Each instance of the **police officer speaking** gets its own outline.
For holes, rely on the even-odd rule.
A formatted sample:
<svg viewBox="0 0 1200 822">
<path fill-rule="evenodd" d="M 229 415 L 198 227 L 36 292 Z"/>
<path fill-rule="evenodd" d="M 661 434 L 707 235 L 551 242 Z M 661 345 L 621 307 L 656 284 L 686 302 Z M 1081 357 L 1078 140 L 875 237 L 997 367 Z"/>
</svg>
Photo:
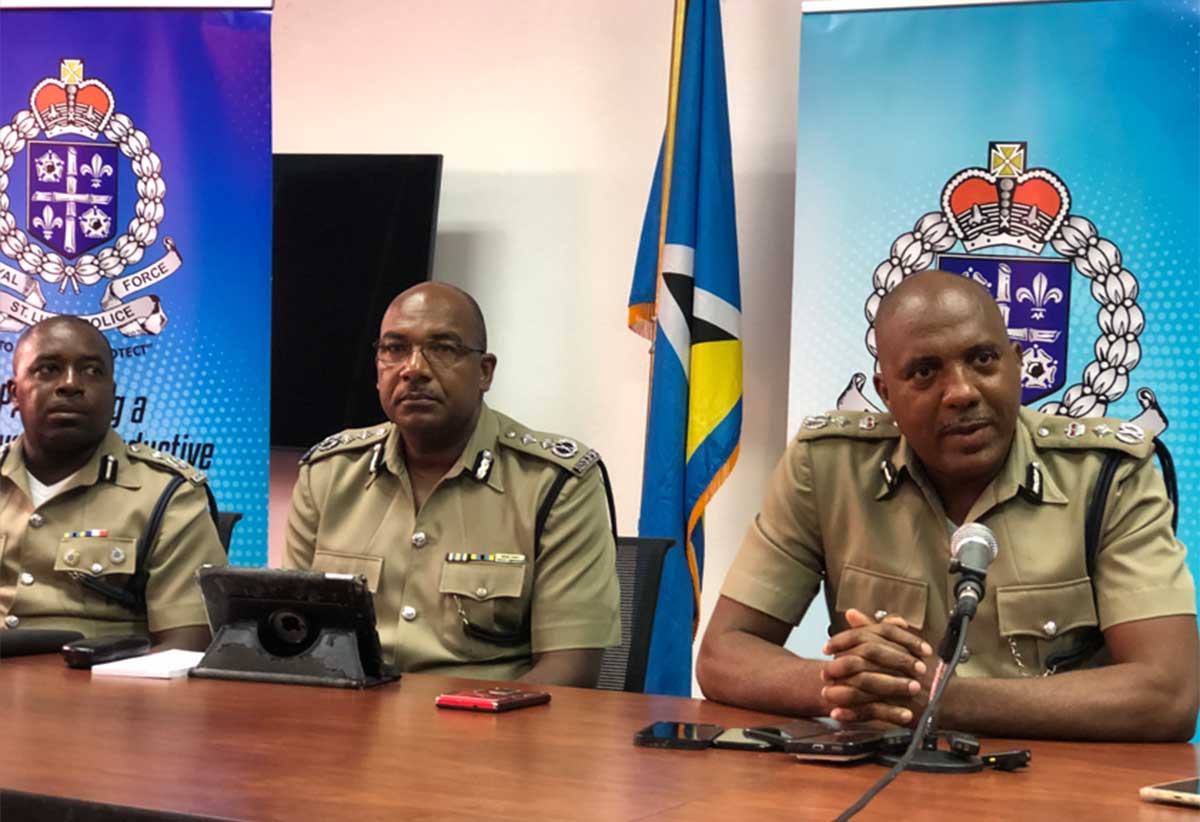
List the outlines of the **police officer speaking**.
<svg viewBox="0 0 1200 822">
<path fill-rule="evenodd" d="M 699 654 L 698 679 L 708 697 L 765 711 L 911 724 L 922 711 L 936 665 L 931 655 L 954 603 L 954 580 L 947 572 L 950 534 L 960 523 L 978 521 L 995 532 L 1001 548 L 988 573 L 988 592 L 970 629 L 958 679 L 950 680 L 941 709 L 941 726 L 990 735 L 1119 740 L 1187 740 L 1193 733 L 1197 710 L 1197 640 L 1193 583 L 1171 525 L 1172 509 L 1154 462 L 1152 441 L 1136 424 L 1101 418 L 1075 420 L 1020 408 L 1020 346 L 1009 340 L 1003 316 L 985 288 L 958 275 L 924 271 L 900 282 L 879 304 L 876 327 L 879 368 L 874 385 L 891 414 L 837 413 L 808 417 L 778 465 L 764 502 L 727 577 Z M 831 616 L 830 660 L 803 660 L 781 647 L 823 583 Z M 1093 559 L 1085 549 L 1085 518 L 1090 497 L 1109 454 L 1116 465 Z"/>
</svg>

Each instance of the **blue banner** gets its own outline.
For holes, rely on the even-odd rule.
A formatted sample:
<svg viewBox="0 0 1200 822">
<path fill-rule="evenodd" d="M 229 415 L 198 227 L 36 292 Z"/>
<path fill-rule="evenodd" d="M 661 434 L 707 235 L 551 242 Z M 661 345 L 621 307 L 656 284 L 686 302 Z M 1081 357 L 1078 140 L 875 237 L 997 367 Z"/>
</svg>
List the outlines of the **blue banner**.
<svg viewBox="0 0 1200 822">
<path fill-rule="evenodd" d="M 1060 414 L 1134 419 L 1160 436 L 1174 453 L 1181 497 L 1179 535 L 1185 544 L 1200 545 L 1200 383 L 1195 366 L 1200 310 L 1200 7 L 1187 0 L 1109 0 L 804 15 L 801 46 L 794 293 L 789 417 L 794 431 L 804 414 L 830 407 L 882 406 L 867 387 L 875 366 L 873 321 L 880 297 L 906 274 L 933 266 L 957 272 L 987 285 L 1007 316 L 1010 336 L 1022 343 L 1024 402 Z M 1193 575 L 1200 579 L 1200 556 L 1193 550 L 1188 558 Z"/>
<path fill-rule="evenodd" d="M 0 370 L 11 374 L 11 354 L 18 335 L 31 324 L 53 314 L 80 314 L 104 332 L 114 350 L 117 391 L 114 424 L 124 438 L 178 456 L 207 473 L 222 510 L 241 511 L 246 518 L 236 531 L 230 559 L 240 564 L 266 564 L 267 529 L 270 321 L 271 155 L 269 12 L 176 10 L 0 10 Z M 0 438 L 10 442 L 21 430 L 7 392 L 0 396 Z"/>
</svg>

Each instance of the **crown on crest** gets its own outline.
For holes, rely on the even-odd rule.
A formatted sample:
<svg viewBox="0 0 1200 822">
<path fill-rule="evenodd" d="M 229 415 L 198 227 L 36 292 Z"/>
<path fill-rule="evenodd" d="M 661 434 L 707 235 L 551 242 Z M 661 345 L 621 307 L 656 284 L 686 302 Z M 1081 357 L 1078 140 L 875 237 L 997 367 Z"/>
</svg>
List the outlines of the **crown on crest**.
<svg viewBox="0 0 1200 822">
<path fill-rule="evenodd" d="M 112 93 L 106 85 L 95 79 L 84 80 L 84 67 L 82 59 L 62 59 L 60 66 L 60 78 L 45 78 L 34 87 L 30 97 L 30 103 L 35 119 L 47 136 L 52 137 L 62 134 L 79 134 L 95 140 L 105 128 L 114 111 L 115 101 Z"/>
<path fill-rule="evenodd" d="M 968 251 L 999 245 L 1008 245 L 1038 253 L 1055 234 L 1069 213 L 1071 197 L 1066 186 L 1057 175 L 1044 168 L 1026 169 L 1026 142 L 990 142 L 988 168 L 967 168 L 954 175 L 944 187 L 941 202 L 943 211 L 952 229 Z"/>
</svg>

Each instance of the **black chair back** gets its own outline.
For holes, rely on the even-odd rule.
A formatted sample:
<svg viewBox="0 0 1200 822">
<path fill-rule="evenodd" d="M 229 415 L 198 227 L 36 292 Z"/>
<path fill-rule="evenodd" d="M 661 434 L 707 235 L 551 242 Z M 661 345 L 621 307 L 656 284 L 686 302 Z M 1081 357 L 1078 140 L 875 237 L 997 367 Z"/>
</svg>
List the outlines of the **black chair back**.
<svg viewBox="0 0 1200 822">
<path fill-rule="evenodd" d="M 621 645 L 604 650 L 597 688 L 642 693 L 644 688 L 653 626 L 663 565 L 666 553 L 675 542 L 671 539 L 619 537 L 617 541 L 617 572 L 620 588 Z"/>
<path fill-rule="evenodd" d="M 217 528 L 220 540 L 226 554 L 229 554 L 232 535 L 235 526 L 243 517 L 243 513 L 232 511 L 219 511 L 217 517 Z"/>
</svg>

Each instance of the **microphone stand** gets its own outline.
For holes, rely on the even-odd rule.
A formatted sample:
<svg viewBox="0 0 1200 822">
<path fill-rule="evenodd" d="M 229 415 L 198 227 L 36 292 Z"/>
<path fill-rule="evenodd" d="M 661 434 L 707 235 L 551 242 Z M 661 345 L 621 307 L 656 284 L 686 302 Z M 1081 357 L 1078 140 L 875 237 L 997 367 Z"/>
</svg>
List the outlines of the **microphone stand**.
<svg viewBox="0 0 1200 822">
<path fill-rule="evenodd" d="M 984 768 L 983 760 L 974 753 L 978 751 L 978 742 L 972 737 L 963 736 L 974 743 L 974 752 L 940 749 L 936 730 L 937 714 L 943 694 L 961 658 L 970 621 L 974 613 L 977 600 L 967 605 L 957 605 L 948 625 L 939 650 L 939 661 L 930 688 L 930 699 L 915 728 L 909 748 L 901 755 L 882 753 L 877 756 L 877 761 L 885 765 L 899 766 L 897 773 L 904 768 L 919 772 L 942 773 L 975 773 Z"/>
<path fill-rule="evenodd" d="M 944 694 L 964 651 L 968 627 L 984 594 L 987 566 L 996 555 L 995 537 L 986 527 L 973 523 L 961 527 L 952 538 L 950 572 L 960 574 L 960 579 L 955 588 L 956 603 L 939 650 L 939 661 L 930 688 L 930 698 L 917 722 L 907 749 L 900 755 L 877 753 L 874 760 L 892 768 L 834 821 L 845 822 L 860 811 L 907 767 L 915 771 L 939 773 L 971 773 L 981 771 L 985 764 L 978 755 L 979 741 L 968 734 L 950 734 L 950 750 L 938 750 L 938 737 L 933 730 L 937 712 Z"/>
<path fill-rule="evenodd" d="M 970 620 L 970 614 L 960 614 L 957 607 L 947 628 L 947 637 L 954 636 L 954 644 L 949 663 L 941 662 L 935 674 L 936 687 L 931 689 L 930 699 L 916 724 L 916 728 L 908 747 L 901 756 L 882 753 L 876 755 L 875 761 L 881 764 L 892 764 L 892 768 L 852 805 L 836 818 L 833 822 L 846 822 L 860 811 L 911 763 L 917 763 L 911 769 L 920 771 L 970 773 L 982 770 L 983 762 L 976 756 L 971 757 L 977 764 L 972 763 L 959 754 L 944 751 L 917 749 L 924 744 L 924 734 L 932 725 L 933 718 L 949 681 L 965 647 L 966 628 Z"/>
</svg>

